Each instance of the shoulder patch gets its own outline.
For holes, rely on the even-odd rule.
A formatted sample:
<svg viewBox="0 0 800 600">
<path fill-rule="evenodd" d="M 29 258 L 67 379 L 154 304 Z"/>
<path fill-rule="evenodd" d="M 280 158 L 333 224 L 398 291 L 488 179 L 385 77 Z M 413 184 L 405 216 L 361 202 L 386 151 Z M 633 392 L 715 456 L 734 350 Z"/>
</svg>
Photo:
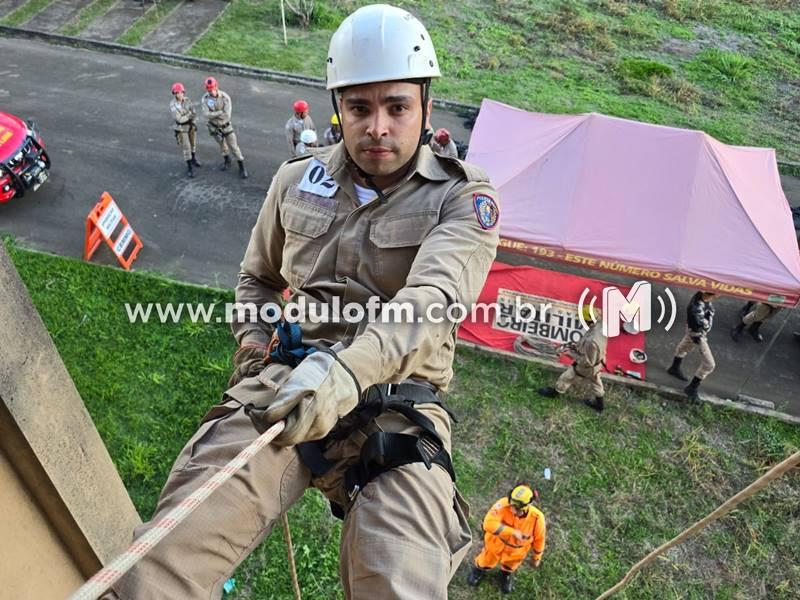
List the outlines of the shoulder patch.
<svg viewBox="0 0 800 600">
<path fill-rule="evenodd" d="M 483 193 L 475 193 L 473 196 L 473 204 L 477 217 L 478 221 L 482 228 L 487 230 L 495 227 L 499 218 L 499 209 L 496 203 L 492 197 Z"/>
</svg>

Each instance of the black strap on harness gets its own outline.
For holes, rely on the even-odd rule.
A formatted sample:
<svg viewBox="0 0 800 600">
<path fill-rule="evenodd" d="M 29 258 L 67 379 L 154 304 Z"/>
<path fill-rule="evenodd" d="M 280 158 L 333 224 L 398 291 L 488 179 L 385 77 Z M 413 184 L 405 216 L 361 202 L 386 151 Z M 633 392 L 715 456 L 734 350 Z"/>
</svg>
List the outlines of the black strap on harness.
<svg viewBox="0 0 800 600">
<path fill-rule="evenodd" d="M 442 466 L 454 482 L 456 478 L 450 457 L 431 420 L 414 407 L 418 404 L 434 403 L 442 407 L 455 422 L 455 417 L 443 404 L 436 392 L 428 385 L 411 382 L 397 384 L 381 384 L 373 385 L 361 394 L 360 402 L 355 409 L 341 419 L 330 433 L 322 440 L 300 443 L 296 447 L 304 464 L 309 468 L 315 478 L 323 476 L 335 467 L 335 463 L 325 458 L 324 452 L 328 443 L 345 439 L 355 431 L 363 428 L 385 411 L 391 410 L 401 414 L 423 431 L 418 435 L 412 435 L 379 431 L 371 434 L 362 446 L 358 462 L 347 469 L 344 475 L 345 492 L 350 502 L 371 481 L 383 473 L 406 464 L 422 462 L 429 471 L 435 463 Z M 303 345 L 301 328 L 298 324 L 282 321 L 276 328 L 278 342 L 269 355 L 270 361 L 295 367 L 308 355 L 316 351 L 313 347 Z M 331 501 L 332 514 L 340 519 L 344 519 L 344 507 Z"/>
<path fill-rule="evenodd" d="M 327 442 L 344 439 L 354 431 L 365 426 L 383 412 L 391 410 L 401 414 L 422 430 L 421 435 L 413 435 L 380 431 L 372 433 L 362 446 L 358 462 L 344 472 L 344 485 L 346 494 L 350 502 L 371 481 L 383 473 L 406 464 L 421 462 L 430 470 L 433 464 L 438 464 L 446 470 L 454 482 L 456 477 L 450 457 L 431 420 L 415 408 L 415 404 L 434 403 L 444 407 L 440 399 L 434 391 L 425 385 L 413 383 L 381 384 L 372 386 L 364 393 L 359 406 L 341 420 L 330 434 L 322 440 L 299 444 L 297 448 L 304 463 L 311 470 L 314 477 L 320 477 L 336 466 L 323 455 Z M 344 519 L 344 507 L 331 502 L 333 516 Z"/>
</svg>

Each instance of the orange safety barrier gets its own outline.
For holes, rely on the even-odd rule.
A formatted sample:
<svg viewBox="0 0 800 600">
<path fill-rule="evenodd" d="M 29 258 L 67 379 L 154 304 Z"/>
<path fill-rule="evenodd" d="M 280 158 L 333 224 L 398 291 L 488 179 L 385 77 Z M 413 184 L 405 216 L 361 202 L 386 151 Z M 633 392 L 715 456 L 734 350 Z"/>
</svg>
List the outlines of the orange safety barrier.
<svg viewBox="0 0 800 600">
<path fill-rule="evenodd" d="M 90 260 L 103 241 L 107 243 L 123 268 L 129 271 L 143 244 L 116 203 L 108 192 L 104 192 L 101 196 L 99 201 L 90 212 L 87 218 L 84 251 L 84 260 Z M 114 239 L 113 234 L 119 229 L 119 233 Z"/>
</svg>

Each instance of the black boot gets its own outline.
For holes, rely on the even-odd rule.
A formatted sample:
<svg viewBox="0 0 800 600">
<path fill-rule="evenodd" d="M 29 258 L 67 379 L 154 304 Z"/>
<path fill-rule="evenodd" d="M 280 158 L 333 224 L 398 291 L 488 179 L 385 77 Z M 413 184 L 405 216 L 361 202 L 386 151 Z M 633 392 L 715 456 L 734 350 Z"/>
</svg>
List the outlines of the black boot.
<svg viewBox="0 0 800 600">
<path fill-rule="evenodd" d="M 501 571 L 501 577 L 500 586 L 502 593 L 507 594 L 512 593 L 513 589 L 513 574 L 505 571 Z"/>
<path fill-rule="evenodd" d="M 760 322 L 755 322 L 750 325 L 749 330 L 750 334 L 756 342 L 761 343 L 764 341 L 762 334 L 760 334 L 759 330 L 762 323 Z"/>
<path fill-rule="evenodd" d="M 192 152 L 191 162 L 194 167 L 199 167 L 203 166 L 198 162 L 196 158 L 195 152 Z"/>
<path fill-rule="evenodd" d="M 477 587 L 482 580 L 486 571 L 478 566 L 473 566 L 472 570 L 468 576 L 467 581 L 468 585 L 472 587 Z"/>
<path fill-rule="evenodd" d="M 230 157 L 227 155 L 225 155 L 223 164 L 221 168 L 222 171 L 226 171 L 230 167 L 231 163 Z"/>
<path fill-rule="evenodd" d="M 550 398 L 556 398 L 559 394 L 555 388 L 549 386 L 547 387 L 543 387 L 538 389 L 538 394 L 542 396 Z"/>
<path fill-rule="evenodd" d="M 702 380 L 695 376 L 690 383 L 684 390 L 689 399 L 693 402 L 699 402 L 699 393 L 698 389 L 700 384 Z"/>
<path fill-rule="evenodd" d="M 243 160 L 238 160 L 239 172 L 240 178 L 244 179 L 248 179 L 248 174 L 245 168 Z"/>
<path fill-rule="evenodd" d="M 192 178 L 194 177 L 192 161 L 187 159 L 186 164 L 187 162 L 187 177 Z"/>
<path fill-rule="evenodd" d="M 598 412 L 598 413 L 602 413 L 604 408 L 604 401 L 602 396 L 598 396 L 593 399 L 584 399 L 583 403 L 592 408 Z"/>
<path fill-rule="evenodd" d="M 683 358 L 675 356 L 672 365 L 666 370 L 669 374 L 683 381 L 688 381 L 688 377 L 681 371 L 681 365 Z"/>
</svg>

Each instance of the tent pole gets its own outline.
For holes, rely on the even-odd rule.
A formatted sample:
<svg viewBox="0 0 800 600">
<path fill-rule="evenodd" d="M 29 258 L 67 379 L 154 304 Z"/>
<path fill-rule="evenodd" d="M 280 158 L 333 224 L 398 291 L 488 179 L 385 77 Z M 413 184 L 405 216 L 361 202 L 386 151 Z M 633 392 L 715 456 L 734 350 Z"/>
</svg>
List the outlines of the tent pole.
<svg viewBox="0 0 800 600">
<path fill-rule="evenodd" d="M 741 396 L 742 391 L 747 385 L 751 379 L 759 370 L 764 359 L 771 349 L 777 339 L 783 330 L 791 315 L 791 309 L 785 307 L 785 315 L 783 321 L 777 331 L 774 333 L 769 342 L 760 355 L 753 368 L 737 391 L 737 399 Z"/>
</svg>

